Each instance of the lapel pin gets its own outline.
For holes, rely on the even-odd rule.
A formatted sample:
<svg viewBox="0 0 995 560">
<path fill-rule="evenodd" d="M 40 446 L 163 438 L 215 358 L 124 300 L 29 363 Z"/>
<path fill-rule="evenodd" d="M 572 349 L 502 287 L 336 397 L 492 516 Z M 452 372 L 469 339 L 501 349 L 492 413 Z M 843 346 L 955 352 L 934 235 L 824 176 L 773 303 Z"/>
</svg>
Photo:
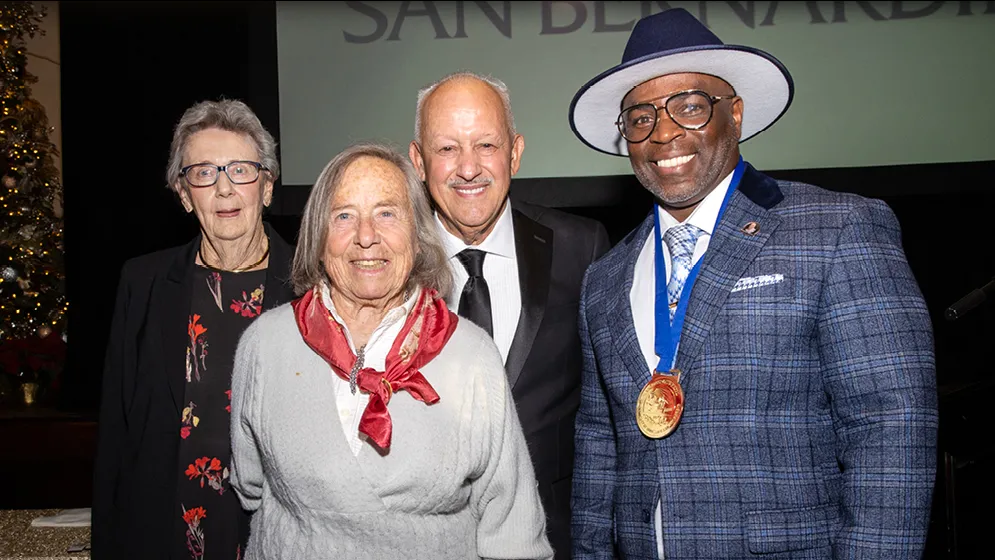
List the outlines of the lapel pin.
<svg viewBox="0 0 995 560">
<path fill-rule="evenodd" d="M 750 221 L 743 226 L 741 230 L 744 234 L 752 236 L 757 234 L 759 232 L 760 228 L 759 224 L 754 221 Z"/>
</svg>

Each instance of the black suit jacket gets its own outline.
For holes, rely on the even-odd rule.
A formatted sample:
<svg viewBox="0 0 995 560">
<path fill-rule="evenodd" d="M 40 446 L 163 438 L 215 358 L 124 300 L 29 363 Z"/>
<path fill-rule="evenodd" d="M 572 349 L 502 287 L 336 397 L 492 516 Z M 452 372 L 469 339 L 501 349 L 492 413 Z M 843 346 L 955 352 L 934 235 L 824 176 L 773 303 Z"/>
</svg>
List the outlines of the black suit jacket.
<svg viewBox="0 0 995 560">
<path fill-rule="evenodd" d="M 94 479 L 92 513 L 92 551 L 94 559 L 136 559 L 169 558 L 175 523 L 174 498 L 179 475 L 177 461 L 184 384 L 186 331 L 192 296 L 195 259 L 201 239 L 200 235 L 189 244 L 130 259 L 122 268 L 105 362 Z M 293 299 L 288 277 L 294 250 L 269 225 L 265 226 L 271 244 L 263 307 L 269 309 Z"/>
<path fill-rule="evenodd" d="M 581 282 L 588 266 L 609 249 L 610 243 L 604 227 L 597 221 L 513 200 L 512 216 L 522 302 L 521 315 L 506 362 L 506 369 L 539 484 L 539 492 L 547 515 L 548 533 L 558 560 L 568 559 L 570 555 L 570 502 L 574 453 L 574 421 L 580 398 L 581 349 L 577 323 Z"/>
</svg>

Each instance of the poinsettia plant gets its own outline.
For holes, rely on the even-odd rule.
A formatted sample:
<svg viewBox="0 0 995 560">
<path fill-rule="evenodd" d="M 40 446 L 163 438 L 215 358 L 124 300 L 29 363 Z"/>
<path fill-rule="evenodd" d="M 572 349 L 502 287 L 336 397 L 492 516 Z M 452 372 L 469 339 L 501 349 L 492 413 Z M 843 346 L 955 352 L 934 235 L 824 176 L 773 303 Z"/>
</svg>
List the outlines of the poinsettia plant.
<svg viewBox="0 0 995 560">
<path fill-rule="evenodd" d="M 61 335 L 54 331 L 48 331 L 44 337 L 39 335 L 7 340 L 0 344 L 0 366 L 8 382 L 21 383 L 38 383 L 41 393 L 58 390 L 66 354 L 66 343 Z"/>
</svg>

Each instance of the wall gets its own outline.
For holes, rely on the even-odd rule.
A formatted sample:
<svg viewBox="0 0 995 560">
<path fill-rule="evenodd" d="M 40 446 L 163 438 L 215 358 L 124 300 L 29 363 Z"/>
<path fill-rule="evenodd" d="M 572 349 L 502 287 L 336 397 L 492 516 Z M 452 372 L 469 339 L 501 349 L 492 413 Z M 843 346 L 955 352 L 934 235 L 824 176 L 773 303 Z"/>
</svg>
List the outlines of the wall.
<svg viewBox="0 0 995 560">
<path fill-rule="evenodd" d="M 61 154 L 62 146 L 61 103 L 61 70 L 59 8 L 59 2 L 34 2 L 37 7 L 47 8 L 47 14 L 41 24 L 42 32 L 27 42 L 28 54 L 27 71 L 38 78 L 38 82 L 32 85 L 32 96 L 45 107 L 50 127 L 55 127 L 49 137 Z M 62 177 L 62 157 L 55 157 L 55 163 Z"/>
</svg>

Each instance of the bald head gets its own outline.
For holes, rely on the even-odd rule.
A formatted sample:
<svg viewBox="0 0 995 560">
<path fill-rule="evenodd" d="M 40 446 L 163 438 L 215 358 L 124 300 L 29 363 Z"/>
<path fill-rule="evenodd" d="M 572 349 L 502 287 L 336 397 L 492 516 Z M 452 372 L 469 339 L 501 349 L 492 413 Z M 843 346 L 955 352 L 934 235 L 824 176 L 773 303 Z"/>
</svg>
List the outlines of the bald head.
<svg viewBox="0 0 995 560">
<path fill-rule="evenodd" d="M 475 94 L 484 96 L 488 105 L 496 99 L 499 104 L 503 122 L 508 131 L 509 137 L 513 138 L 516 134 L 514 119 L 511 109 L 510 95 L 507 87 L 501 80 L 471 72 L 463 71 L 448 75 L 418 91 L 417 99 L 414 138 L 416 142 L 422 142 L 423 124 L 427 119 L 425 114 L 430 100 L 440 97 L 434 94 L 449 94 L 455 91 L 471 91 Z M 437 101 L 431 104 L 437 108 L 441 103 Z"/>
</svg>

